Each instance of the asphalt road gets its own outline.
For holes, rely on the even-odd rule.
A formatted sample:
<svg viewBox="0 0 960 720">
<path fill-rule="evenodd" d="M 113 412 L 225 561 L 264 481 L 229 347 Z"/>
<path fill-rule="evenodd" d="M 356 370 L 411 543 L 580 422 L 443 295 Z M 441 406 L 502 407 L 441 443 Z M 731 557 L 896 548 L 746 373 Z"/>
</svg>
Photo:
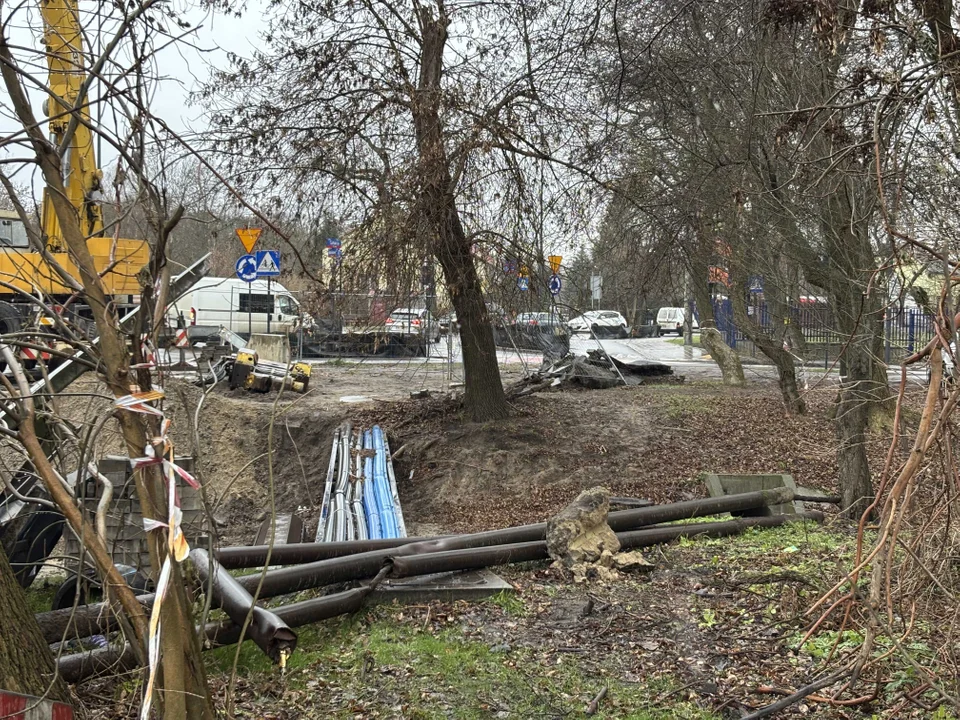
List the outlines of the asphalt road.
<svg viewBox="0 0 960 720">
<path fill-rule="evenodd" d="M 628 361 L 662 362 L 673 367 L 675 373 L 693 380 L 720 379 L 722 375 L 716 363 L 706 357 L 700 348 L 675 344 L 676 335 L 652 338 L 612 339 L 595 340 L 586 335 L 578 335 L 571 337 L 570 349 L 574 354 L 585 355 L 589 350 L 602 349 L 612 356 Z M 429 358 L 357 358 L 357 362 L 368 364 L 423 364 L 462 363 L 462 354 L 458 337 L 443 336 L 439 343 L 430 344 Z M 542 360 L 542 354 L 534 350 L 498 348 L 498 361 L 503 365 L 524 365 L 532 369 L 538 367 Z M 747 380 L 777 381 L 776 369 L 770 365 L 757 364 L 746 358 L 743 367 Z M 817 366 L 798 366 L 798 379 L 801 384 L 812 384 L 822 379 L 825 371 L 822 364 Z M 926 367 L 908 371 L 908 382 L 924 383 Z M 900 372 L 898 367 L 893 367 L 888 374 L 891 382 L 899 382 Z M 829 374 L 834 381 L 840 375 L 835 367 Z M 332 360 L 311 360 L 311 364 L 323 364 Z"/>
</svg>

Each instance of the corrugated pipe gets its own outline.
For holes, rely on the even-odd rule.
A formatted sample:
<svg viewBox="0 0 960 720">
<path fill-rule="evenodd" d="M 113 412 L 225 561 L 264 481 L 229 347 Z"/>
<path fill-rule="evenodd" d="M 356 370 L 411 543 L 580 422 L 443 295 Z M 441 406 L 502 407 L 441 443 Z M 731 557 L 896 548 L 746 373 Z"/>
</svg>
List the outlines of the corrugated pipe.
<svg viewBox="0 0 960 720">
<path fill-rule="evenodd" d="M 384 538 L 376 497 L 376 493 L 374 481 L 374 464 L 373 459 L 368 451 L 364 459 L 364 470 L 363 474 L 364 490 L 363 502 L 366 519 L 368 535 L 370 539 L 379 539 Z M 364 431 L 364 450 L 373 451 L 372 435 L 371 431 Z"/>
<path fill-rule="evenodd" d="M 388 477 L 398 531 L 398 537 L 407 537 L 407 532 L 399 497 L 392 454 L 390 450 L 387 434 L 383 432 L 383 441 L 386 457 L 386 465 Z"/>
<path fill-rule="evenodd" d="M 495 566 L 510 563 L 542 560 L 548 557 L 545 540 L 498 546 L 437 552 L 428 554 L 388 557 L 389 577 L 406 577 Z M 646 547 L 684 537 L 720 537 L 739 533 L 750 527 L 774 527 L 798 520 L 822 521 L 823 513 L 811 511 L 801 514 L 742 518 L 721 522 L 678 525 L 617 533 L 622 549 Z M 294 628 L 358 610 L 376 585 L 376 581 L 363 587 L 272 609 L 274 614 L 288 626 Z M 136 659 L 128 645 L 123 651 L 110 648 L 61 657 L 58 662 L 58 673 L 70 684 L 104 671 L 116 672 L 118 668 L 133 669 Z M 239 626 L 210 623 L 205 629 L 206 636 L 219 645 L 232 643 L 239 639 Z"/>
<path fill-rule="evenodd" d="M 318 543 L 328 540 L 327 531 L 336 464 L 339 447 L 340 431 L 339 426 L 334 434 L 332 445 L 330 458 L 326 476 L 322 501 L 320 518 L 315 538 Z"/>
<path fill-rule="evenodd" d="M 375 425 L 372 430 L 373 443 L 375 452 L 374 465 L 374 480 L 378 510 L 380 516 L 383 536 L 391 538 L 399 537 L 399 531 L 397 526 L 392 493 L 389 483 L 387 471 L 387 459 L 383 432 L 379 426 Z"/>
</svg>

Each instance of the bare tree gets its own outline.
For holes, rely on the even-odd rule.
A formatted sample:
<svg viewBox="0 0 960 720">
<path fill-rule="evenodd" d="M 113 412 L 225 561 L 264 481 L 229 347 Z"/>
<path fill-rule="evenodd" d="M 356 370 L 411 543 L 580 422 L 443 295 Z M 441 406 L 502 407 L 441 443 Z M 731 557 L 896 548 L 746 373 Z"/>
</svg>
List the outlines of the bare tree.
<svg viewBox="0 0 960 720">
<path fill-rule="evenodd" d="M 486 3 L 397 3 L 368 0 L 357 3 L 279 3 L 272 16 L 268 49 L 213 80 L 207 93 L 225 108 L 217 117 L 221 150 L 231 154 L 230 172 L 267 166 L 250 189 L 291 197 L 295 205 L 314 197 L 341 198 L 339 205 L 376 236 L 376 251 L 389 255 L 396 244 L 437 259 L 460 326 L 465 372 L 465 409 L 472 420 L 488 420 L 504 416 L 508 410 L 498 371 L 495 348 L 476 259 L 486 254 L 482 247 L 525 212 L 520 185 L 536 183 L 535 165 L 569 140 L 574 130 L 563 125 L 564 93 L 574 87 L 574 62 L 567 51 L 587 25 L 570 6 L 540 7 Z"/>
<path fill-rule="evenodd" d="M 67 287 L 78 288 L 100 340 L 95 348 L 60 321 L 66 339 L 85 351 L 117 402 L 115 413 L 130 458 L 173 456 L 157 409 L 149 405 L 157 398 L 144 347 L 156 343 L 164 315 L 167 270 L 166 253 L 170 233 L 182 214 L 182 207 L 169 207 L 143 167 L 146 150 L 153 138 L 147 99 L 148 70 L 154 47 L 172 40 L 159 4 L 151 0 L 119 6 L 100 6 L 101 16 L 81 14 L 76 2 L 68 0 L 43 7 L 50 42 L 46 58 L 40 51 L 34 56 L 10 42 L 10 27 L 25 21 L 23 5 L 6 8 L 0 43 L 0 72 L 8 98 L 4 108 L 16 119 L 19 129 L 8 141 L 23 154 L 16 160 L 39 171 L 46 195 L 39 241 L 66 253 L 78 276 L 72 277 L 61 262 L 50 265 Z M 212 717 L 213 712 L 183 579 L 174 551 L 174 513 L 167 501 L 175 477 L 152 462 L 133 473 L 144 518 L 171 525 L 170 531 L 147 535 L 155 580 L 170 578 L 166 596 L 158 608 L 163 630 L 157 639 L 141 607 L 111 561 L 103 540 L 82 515 L 47 455 L 39 428 L 37 403 L 13 354 L 3 345 L 4 358 L 15 373 L 15 384 L 3 379 L 13 404 L 7 410 L 17 421 L 16 440 L 22 445 L 48 492 L 96 564 L 112 601 L 121 608 L 141 658 L 156 642 L 162 656 L 162 705 L 165 718 Z M 140 274 L 141 313 L 133 327 L 123 327 L 100 267 L 88 247 L 91 238 L 110 232 L 120 238 L 122 216 L 103 228 L 97 194 L 102 181 L 94 163 L 93 136 L 98 136 L 117 152 L 132 184 L 151 203 L 152 257 Z M 91 123 L 88 94 L 94 78 L 110 90 L 104 94 L 123 122 L 113 129 Z M 101 56 L 91 56 L 84 31 L 92 19 L 107 29 Z M 30 91 L 49 97 L 50 136 L 32 108 Z M 50 84 L 31 69 L 34 63 L 44 65 L 50 60 Z M 26 198 L 10 196 L 28 223 Z M 49 317 L 57 318 L 50 301 L 44 309 Z"/>
</svg>

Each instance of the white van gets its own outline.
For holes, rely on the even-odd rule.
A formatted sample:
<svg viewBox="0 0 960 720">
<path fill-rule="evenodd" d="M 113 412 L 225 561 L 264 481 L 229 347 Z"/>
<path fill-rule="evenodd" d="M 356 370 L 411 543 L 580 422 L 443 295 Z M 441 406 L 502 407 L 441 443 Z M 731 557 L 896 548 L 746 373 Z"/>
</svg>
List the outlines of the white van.
<svg viewBox="0 0 960 720">
<path fill-rule="evenodd" d="M 680 307 L 663 307 L 658 310 L 656 319 L 656 323 L 662 333 L 671 332 L 677 332 L 678 335 L 682 335 L 684 330 L 685 310 Z M 695 313 L 692 319 L 692 330 L 699 330 L 699 324 Z"/>
<path fill-rule="evenodd" d="M 277 282 L 271 282 L 268 295 L 267 281 L 263 279 L 248 283 L 236 278 L 216 278 L 209 277 L 201 280 L 187 291 L 182 297 L 174 299 L 167 312 L 168 324 L 171 329 L 177 328 L 181 315 L 191 341 L 216 337 L 222 327 L 246 337 L 251 333 L 272 333 L 276 334 L 293 333 L 300 327 L 301 317 L 299 303 L 287 289 Z"/>
</svg>

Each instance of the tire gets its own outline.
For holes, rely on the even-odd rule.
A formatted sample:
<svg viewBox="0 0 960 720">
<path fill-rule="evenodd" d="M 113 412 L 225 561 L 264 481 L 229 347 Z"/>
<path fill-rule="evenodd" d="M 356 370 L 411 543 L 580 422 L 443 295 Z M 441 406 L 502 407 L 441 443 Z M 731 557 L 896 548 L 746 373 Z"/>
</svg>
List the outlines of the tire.
<svg viewBox="0 0 960 720">
<path fill-rule="evenodd" d="M 0 301 L 0 335 L 18 332 L 22 327 L 23 319 L 19 311 L 15 306 L 8 302 Z M 7 365 L 4 360 L 0 359 L 0 373 L 6 372 Z"/>
<path fill-rule="evenodd" d="M 23 319 L 18 309 L 13 305 L 6 302 L 0 301 L 0 334 L 5 334 L 18 332 L 22 327 Z"/>
</svg>

